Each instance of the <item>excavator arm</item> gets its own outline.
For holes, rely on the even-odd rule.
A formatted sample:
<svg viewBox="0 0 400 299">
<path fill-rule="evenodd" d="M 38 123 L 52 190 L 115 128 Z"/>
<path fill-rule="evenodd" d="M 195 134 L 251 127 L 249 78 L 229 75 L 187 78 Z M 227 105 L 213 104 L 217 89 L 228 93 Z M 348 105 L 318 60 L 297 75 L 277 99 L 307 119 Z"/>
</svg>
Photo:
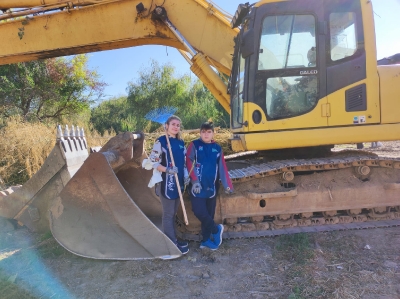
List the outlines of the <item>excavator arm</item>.
<svg viewBox="0 0 400 299">
<path fill-rule="evenodd" d="M 156 6 L 156 1 L 146 0 L 108 0 L 86 1 L 26 0 L 12 1 L 7 0 L 0 3 L 0 9 L 4 11 L 0 16 L 0 28 L 2 43 L 0 50 L 0 65 L 47 58 L 61 56 L 146 45 L 163 45 L 177 48 L 184 55 L 189 52 L 187 45 L 195 52 L 187 57 L 192 70 L 210 90 L 229 113 L 229 97 L 225 84 L 213 69 L 223 74 L 229 75 L 232 67 L 232 56 L 234 45 L 234 37 L 238 34 L 238 29 L 231 29 L 228 19 L 209 2 L 202 0 L 183 1 L 175 0 L 167 0 L 160 6 Z M 175 30 L 175 34 L 154 12 L 156 7 L 162 8 L 166 13 L 167 19 Z M 21 8 L 11 10 L 8 8 Z"/>
<path fill-rule="evenodd" d="M 111 139 L 100 151 L 87 156 L 85 136 L 67 128 L 63 135 L 59 127 L 56 146 L 39 172 L 12 195 L 0 197 L 0 217 L 12 218 L 34 231 L 44 231 L 50 228 L 55 239 L 68 250 L 80 256 L 101 259 L 136 259 L 159 258 L 167 259 L 179 257 L 181 253 L 171 240 L 160 231 L 161 207 L 159 199 L 147 185 L 153 172 L 141 168 L 141 163 L 147 156 L 144 150 L 144 135 L 126 132 Z M 100 0 L 94 1 L 26 0 L 0 1 L 0 31 L 2 42 L 0 49 L 0 65 L 75 54 L 145 45 L 163 45 L 177 48 L 191 66 L 191 70 L 197 75 L 228 112 L 229 98 L 226 85 L 221 74 L 230 75 L 235 37 L 239 31 L 231 28 L 227 18 L 210 3 L 202 0 L 166 0 L 158 7 L 155 0 Z"/>
</svg>

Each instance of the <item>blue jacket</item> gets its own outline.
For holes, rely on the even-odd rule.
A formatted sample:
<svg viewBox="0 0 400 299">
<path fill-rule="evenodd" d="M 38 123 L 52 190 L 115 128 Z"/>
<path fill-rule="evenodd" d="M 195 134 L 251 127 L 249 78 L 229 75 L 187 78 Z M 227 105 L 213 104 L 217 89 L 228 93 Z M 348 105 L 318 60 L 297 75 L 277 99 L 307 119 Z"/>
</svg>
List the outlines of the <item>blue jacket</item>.
<svg viewBox="0 0 400 299">
<path fill-rule="evenodd" d="M 169 137 L 169 139 L 171 146 L 172 152 L 174 159 L 175 165 L 178 169 L 178 177 L 181 189 L 183 192 L 184 182 L 184 177 L 185 159 L 186 149 L 183 140 L 178 139 Z M 169 199 L 175 199 L 179 198 L 179 195 L 175 179 L 175 175 L 162 172 L 162 176 L 163 180 L 161 183 L 161 191 L 163 196 Z M 160 164 L 166 167 L 172 167 L 172 162 L 168 148 L 168 144 L 165 136 L 162 136 L 157 139 L 161 144 L 162 148 L 161 159 Z"/>
<path fill-rule="evenodd" d="M 231 191 L 233 188 L 228 172 L 224 158 L 221 146 L 214 142 L 208 143 L 204 143 L 200 138 L 191 142 L 187 150 L 186 161 L 186 165 L 189 172 L 191 171 L 190 176 L 192 182 L 199 181 L 202 187 L 201 192 L 197 194 L 191 192 L 193 196 L 203 198 L 211 198 L 216 196 L 219 186 L 219 179 L 225 189 L 229 187 Z"/>
</svg>

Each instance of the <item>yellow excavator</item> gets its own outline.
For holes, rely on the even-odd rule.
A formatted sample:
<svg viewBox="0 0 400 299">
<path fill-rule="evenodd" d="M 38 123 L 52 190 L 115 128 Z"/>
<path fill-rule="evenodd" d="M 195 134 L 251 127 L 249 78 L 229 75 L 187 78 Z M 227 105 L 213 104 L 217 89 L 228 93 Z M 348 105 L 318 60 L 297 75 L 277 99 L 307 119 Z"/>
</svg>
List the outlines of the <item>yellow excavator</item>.
<svg viewBox="0 0 400 299">
<path fill-rule="evenodd" d="M 196 0 L 78 0 L 4 0 L 0 4 L 0 34 L 2 41 L 0 49 L 0 65 L 59 56 L 151 44 L 176 47 L 191 66 L 192 70 L 231 115 L 232 149 L 238 153 L 227 162 L 230 176 L 234 183 L 235 195 L 220 194 L 217 200 L 216 221 L 225 225 L 224 238 L 269 236 L 292 233 L 400 225 L 400 160 L 382 157 L 359 151 L 334 153 L 330 150 L 334 144 L 370 142 L 400 139 L 400 121 L 398 97 L 400 93 L 400 68 L 398 54 L 377 62 L 372 5 L 371 1 L 355 0 L 263 0 L 253 4 L 241 4 L 231 19 L 209 1 Z M 147 187 L 152 173 L 141 168 L 141 162 L 146 156 L 143 146 L 144 136 L 143 132 L 126 132 L 113 138 L 98 152 L 86 156 L 84 133 L 59 129 L 56 147 L 39 172 L 19 190 L 0 199 L 0 216 L 16 219 L 34 230 L 40 230 L 48 223 L 55 239 L 68 250 L 78 255 L 98 259 L 138 259 L 178 257 L 182 254 L 160 230 L 161 206 L 154 190 Z M 190 225 L 185 225 L 179 214 L 176 221 L 181 238 L 198 241 L 200 225 L 190 210 L 190 201 L 185 199 Z M 250 151 L 257 151 L 257 155 L 244 155 Z M 74 165 L 74 171 L 69 171 L 68 165 Z"/>
</svg>

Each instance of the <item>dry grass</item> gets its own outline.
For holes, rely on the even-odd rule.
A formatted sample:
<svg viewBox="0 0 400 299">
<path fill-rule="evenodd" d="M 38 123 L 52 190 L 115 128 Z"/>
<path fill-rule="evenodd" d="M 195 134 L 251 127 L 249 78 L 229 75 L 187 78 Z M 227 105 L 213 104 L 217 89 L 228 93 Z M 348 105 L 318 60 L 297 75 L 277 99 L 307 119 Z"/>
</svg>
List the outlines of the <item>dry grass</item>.
<svg viewBox="0 0 400 299">
<path fill-rule="evenodd" d="M 0 158 L 0 172 L 1 184 L 9 185 L 19 183 L 31 177 L 41 166 L 53 147 L 55 142 L 54 134 L 55 130 L 44 125 L 21 122 L 17 117 L 8 121 L 7 125 L 0 131 L 0 151 L 2 154 Z"/>
<path fill-rule="evenodd" d="M 46 158 L 54 146 L 56 141 L 56 127 L 47 125 L 40 123 L 28 123 L 23 121 L 19 118 L 12 118 L 7 121 L 6 125 L 0 131 L 0 152 L 2 153 L 0 157 L 0 189 L 4 189 L 7 186 L 22 184 L 38 171 L 43 164 Z M 84 128 L 89 147 L 94 146 L 103 145 L 113 136 L 115 136 L 115 132 L 107 132 L 102 136 L 97 132 L 88 128 Z"/>
<path fill-rule="evenodd" d="M 365 240 L 351 231 L 345 232 L 331 232 L 316 234 L 304 234 L 284 236 L 279 236 L 274 257 L 278 265 L 278 269 L 285 274 L 285 283 L 292 291 L 288 298 L 292 299 L 309 298 L 327 298 L 331 299 L 352 298 L 356 299 L 369 298 L 398 298 L 395 294 L 397 290 L 398 273 L 393 269 L 387 269 L 387 259 L 393 258 L 390 252 L 384 251 L 387 257 L 382 256 L 382 252 L 371 251 L 364 249 Z"/>
<path fill-rule="evenodd" d="M 47 125 L 40 123 L 28 123 L 23 121 L 19 118 L 8 119 L 6 124 L 0 131 L 0 151 L 2 154 L 0 158 L 0 190 L 12 185 L 22 184 L 35 174 L 43 164 L 46 158 L 54 146 L 56 141 L 56 127 L 53 125 Z M 116 135 L 115 131 L 106 132 L 102 135 L 92 128 L 85 125 L 83 126 L 89 147 L 102 146 L 112 137 Z M 223 148 L 225 155 L 232 153 L 227 142 L 232 132 L 226 129 L 219 129 L 215 135 L 215 139 Z M 156 132 L 146 134 L 146 151 L 150 151 L 156 138 L 164 134 L 163 129 Z M 188 132 L 188 133 L 183 132 L 182 137 L 187 146 L 193 140 L 199 138 L 199 133 Z"/>
<path fill-rule="evenodd" d="M 215 132 L 214 139 L 222 148 L 225 156 L 233 153 L 228 144 L 228 140 L 231 136 L 231 131 L 228 129 L 220 129 Z M 153 145 L 156 139 L 164 134 L 164 132 L 161 128 L 154 133 L 146 133 L 146 143 L 145 148 L 147 152 L 151 151 Z M 200 137 L 200 133 L 193 133 L 192 130 L 187 132 L 184 131 L 182 134 L 182 138 L 184 141 L 186 146 L 188 146 L 190 142 Z"/>
</svg>

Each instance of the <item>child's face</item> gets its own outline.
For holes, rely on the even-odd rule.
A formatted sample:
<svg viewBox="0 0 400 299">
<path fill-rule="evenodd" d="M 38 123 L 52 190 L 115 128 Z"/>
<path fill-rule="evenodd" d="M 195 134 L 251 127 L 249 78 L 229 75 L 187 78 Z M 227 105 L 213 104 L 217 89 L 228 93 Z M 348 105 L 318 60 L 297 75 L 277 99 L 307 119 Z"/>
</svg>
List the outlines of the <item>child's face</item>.
<svg viewBox="0 0 400 299">
<path fill-rule="evenodd" d="M 214 136 L 214 132 L 210 129 L 208 130 L 201 130 L 200 135 L 201 138 L 203 142 L 207 143 L 211 143 L 211 140 L 212 142 Z"/>
<path fill-rule="evenodd" d="M 172 135 L 176 137 L 176 135 L 180 132 L 181 126 L 180 120 L 172 119 L 169 124 L 166 125 L 167 131 L 169 135 Z"/>
</svg>

